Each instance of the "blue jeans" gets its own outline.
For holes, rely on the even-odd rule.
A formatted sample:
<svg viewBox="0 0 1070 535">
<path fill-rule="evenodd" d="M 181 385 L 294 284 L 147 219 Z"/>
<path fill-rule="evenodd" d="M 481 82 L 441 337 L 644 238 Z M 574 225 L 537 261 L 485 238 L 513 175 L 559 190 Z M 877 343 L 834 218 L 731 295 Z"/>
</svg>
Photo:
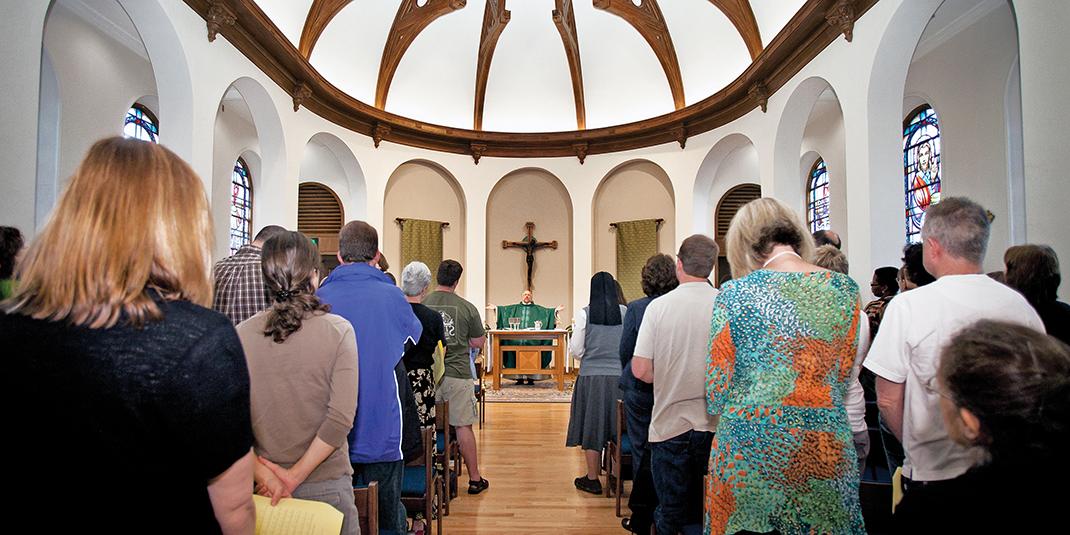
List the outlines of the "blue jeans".
<svg viewBox="0 0 1070 535">
<path fill-rule="evenodd" d="M 650 445 L 648 441 L 648 434 L 653 405 L 653 391 L 630 388 L 625 388 L 623 392 L 624 410 L 627 431 L 631 444 L 633 475 L 632 491 L 629 496 L 628 506 L 632 513 L 631 522 L 632 531 L 636 533 L 649 533 L 653 518 L 653 513 L 658 503 L 650 468 Z"/>
<path fill-rule="evenodd" d="M 404 469 L 404 461 L 399 460 L 391 462 L 371 463 L 362 464 L 356 463 L 352 464 L 354 470 L 353 484 L 362 486 L 371 481 L 378 481 L 378 516 L 381 535 L 404 535 L 407 531 L 407 517 L 405 509 L 401 501 L 401 492 Z"/>
<path fill-rule="evenodd" d="M 662 442 L 651 442 L 651 470 L 659 502 L 654 514 L 656 530 L 660 534 L 675 534 L 697 525 L 701 528 L 703 521 L 704 478 L 707 472 L 713 433 L 692 430 Z"/>
</svg>

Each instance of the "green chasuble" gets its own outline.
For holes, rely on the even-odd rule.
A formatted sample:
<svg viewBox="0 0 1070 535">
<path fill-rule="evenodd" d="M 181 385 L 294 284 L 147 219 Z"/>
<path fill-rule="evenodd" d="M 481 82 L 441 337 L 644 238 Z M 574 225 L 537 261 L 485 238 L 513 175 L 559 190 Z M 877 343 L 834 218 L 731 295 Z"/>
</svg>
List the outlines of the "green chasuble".
<svg viewBox="0 0 1070 535">
<path fill-rule="evenodd" d="M 509 318 L 520 318 L 520 329 L 534 328 L 536 321 L 542 321 L 542 329 L 555 329 L 555 309 L 541 306 L 536 304 L 527 304 L 520 303 L 497 307 L 497 329 L 509 329 Z M 550 345 L 553 341 L 545 340 L 517 340 L 508 342 L 512 345 L 522 345 L 527 346 Z M 503 368 L 516 367 L 516 356 L 514 351 L 504 351 L 503 356 Z M 549 368 L 552 356 L 552 351 L 542 351 L 541 368 Z"/>
</svg>

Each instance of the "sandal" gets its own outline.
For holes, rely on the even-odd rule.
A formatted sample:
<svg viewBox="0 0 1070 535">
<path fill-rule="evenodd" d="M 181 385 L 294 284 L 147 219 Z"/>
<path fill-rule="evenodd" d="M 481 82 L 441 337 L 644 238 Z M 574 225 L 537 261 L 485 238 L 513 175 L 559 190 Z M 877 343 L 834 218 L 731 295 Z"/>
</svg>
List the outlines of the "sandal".
<svg viewBox="0 0 1070 535">
<path fill-rule="evenodd" d="M 473 495 L 478 494 L 489 488 L 489 482 L 484 478 L 482 478 L 478 481 L 470 481 L 467 493 Z"/>
</svg>

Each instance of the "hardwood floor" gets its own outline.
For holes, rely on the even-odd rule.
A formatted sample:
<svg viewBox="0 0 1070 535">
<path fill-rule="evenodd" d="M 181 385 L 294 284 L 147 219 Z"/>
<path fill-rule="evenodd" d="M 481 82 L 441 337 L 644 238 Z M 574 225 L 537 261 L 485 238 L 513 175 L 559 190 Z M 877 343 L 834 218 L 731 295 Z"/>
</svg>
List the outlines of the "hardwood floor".
<svg viewBox="0 0 1070 535">
<path fill-rule="evenodd" d="M 561 403 L 520 404 L 516 403 L 488 403 L 486 422 L 482 431 L 475 427 L 478 443 L 479 467 L 491 487 L 480 495 L 472 496 L 466 493 L 468 479 L 466 469 L 459 477 L 459 496 L 451 502 L 451 514 L 444 520 L 444 533 L 451 535 L 476 534 L 542 534 L 565 535 L 594 534 L 626 534 L 614 512 L 616 500 L 579 491 L 574 487 L 573 479 L 585 471 L 581 449 L 564 447 L 569 415 L 569 404 Z"/>
</svg>

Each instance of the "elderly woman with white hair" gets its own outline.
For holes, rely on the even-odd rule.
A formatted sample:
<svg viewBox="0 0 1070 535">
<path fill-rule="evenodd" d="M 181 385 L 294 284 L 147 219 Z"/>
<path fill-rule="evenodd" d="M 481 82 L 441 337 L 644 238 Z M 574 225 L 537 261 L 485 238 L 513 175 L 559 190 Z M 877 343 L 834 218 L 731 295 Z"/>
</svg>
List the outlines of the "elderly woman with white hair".
<svg viewBox="0 0 1070 535">
<path fill-rule="evenodd" d="M 440 314 L 421 303 L 431 285 L 432 277 L 429 269 L 423 262 L 415 261 L 405 266 L 401 274 L 401 288 L 423 328 L 421 336 L 417 344 L 409 348 L 402 357 L 414 395 L 421 426 L 435 426 L 435 385 L 432 369 L 435 348 L 440 341 L 446 346 L 444 323 Z"/>
</svg>

